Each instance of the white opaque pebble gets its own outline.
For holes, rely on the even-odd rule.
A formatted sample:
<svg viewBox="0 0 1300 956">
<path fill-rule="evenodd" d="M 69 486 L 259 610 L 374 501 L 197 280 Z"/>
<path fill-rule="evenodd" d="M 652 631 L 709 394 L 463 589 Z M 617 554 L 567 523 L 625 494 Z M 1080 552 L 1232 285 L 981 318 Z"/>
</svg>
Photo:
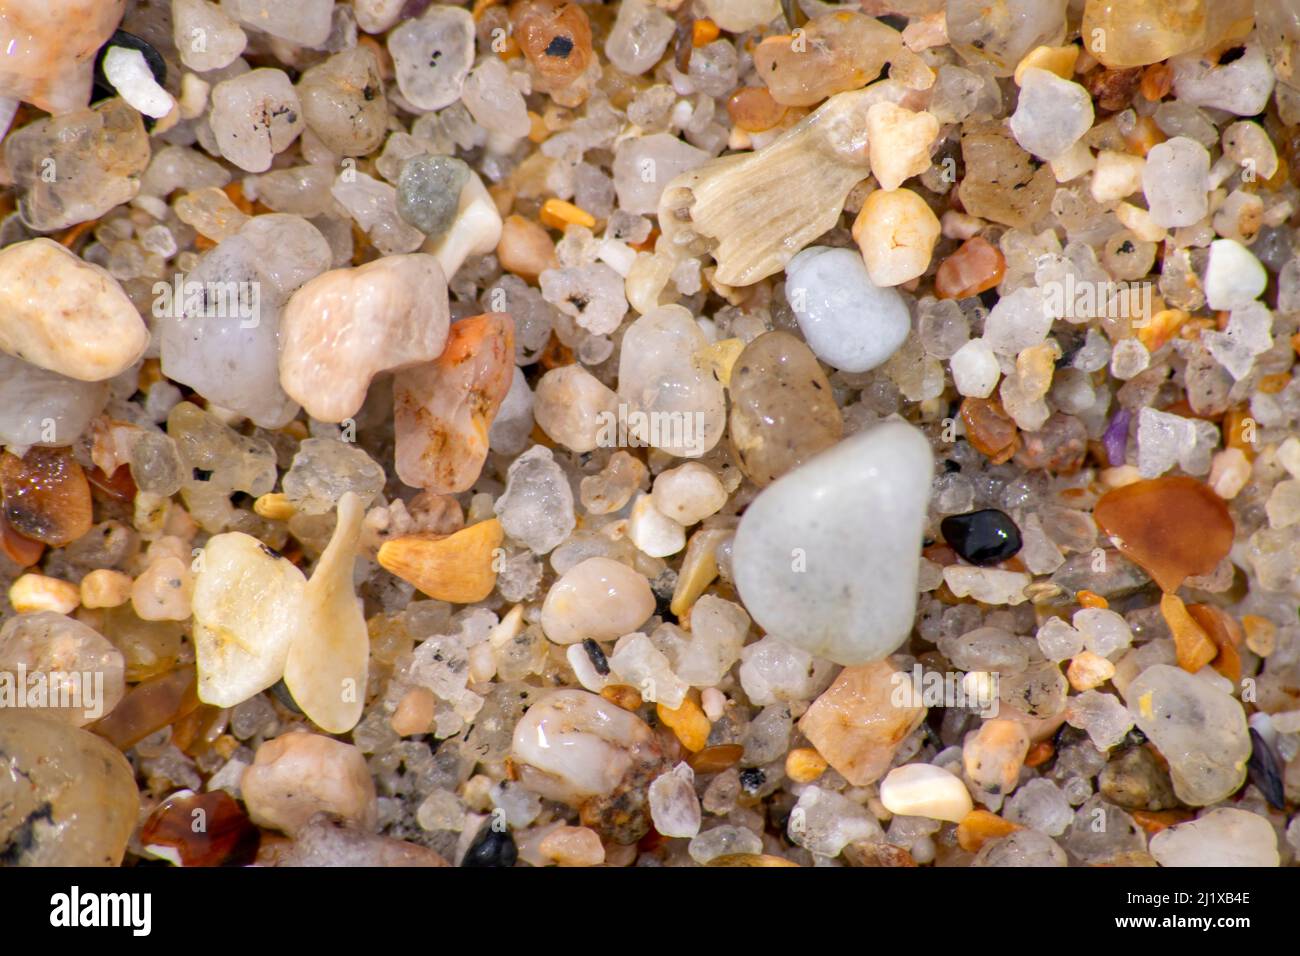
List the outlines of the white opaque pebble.
<svg viewBox="0 0 1300 956">
<path fill-rule="evenodd" d="M 862 372 L 880 366 L 894 354 L 906 338 L 912 324 L 907 307 L 898 291 L 873 284 L 861 255 L 852 250 L 815 246 L 796 254 L 787 267 L 786 294 L 808 345 L 819 359 L 835 368 L 848 372 Z"/>
<path fill-rule="evenodd" d="M 880 799 L 885 808 L 896 815 L 917 816 L 957 823 L 974 809 L 971 796 L 962 780 L 942 767 L 926 764 L 908 764 L 891 770 L 880 784 Z"/>
<path fill-rule="evenodd" d="M 733 546 L 733 577 L 747 609 L 757 623 L 773 637 L 845 666 L 880 659 L 895 649 L 911 631 L 915 612 L 920 550 L 934 459 L 928 440 L 919 430 L 901 421 L 889 421 L 849 437 L 782 477 L 758 494 L 740 520 Z"/>
<path fill-rule="evenodd" d="M 547 638 L 558 644 L 576 643 L 589 638 L 599 641 L 610 640 L 632 632 L 654 612 L 655 600 L 646 578 L 628 566 L 609 558 L 593 556 L 572 567 L 557 580 L 548 593 L 542 608 L 541 623 Z"/>
</svg>

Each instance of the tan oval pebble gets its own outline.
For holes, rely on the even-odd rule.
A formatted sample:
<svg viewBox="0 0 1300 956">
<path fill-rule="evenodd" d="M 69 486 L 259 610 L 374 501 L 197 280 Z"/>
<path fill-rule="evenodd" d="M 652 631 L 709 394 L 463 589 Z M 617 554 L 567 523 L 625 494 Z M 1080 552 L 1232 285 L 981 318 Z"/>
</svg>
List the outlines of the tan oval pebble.
<svg viewBox="0 0 1300 956">
<path fill-rule="evenodd" d="M 99 568 L 87 573 L 80 583 L 80 598 L 82 605 L 88 608 L 105 608 L 118 607 L 131 599 L 132 589 L 132 579 L 129 575 L 108 568 Z"/>
<path fill-rule="evenodd" d="M 547 638 L 558 644 L 576 643 L 589 638 L 599 641 L 611 640 L 632 632 L 655 611 L 655 599 L 646 578 L 628 566 L 609 558 L 593 556 L 571 568 L 551 587 L 543 605 L 541 623 Z"/>
<path fill-rule="evenodd" d="M 0 708 L 0 847 L 5 847 L 7 862 L 20 866 L 119 866 L 141 811 L 133 770 L 121 752 L 100 737 L 52 717 L 29 710 Z"/>
<path fill-rule="evenodd" d="M 101 718 L 116 707 L 125 694 L 125 661 L 122 653 L 109 640 L 87 624 L 53 611 L 43 610 L 11 617 L 0 630 L 0 708 L 20 708 L 48 713 L 76 726 L 83 726 Z M 3 784 L 0 784 L 0 805 L 3 801 Z"/>
<path fill-rule="evenodd" d="M 114 377 L 135 363 L 143 354 L 149 340 L 149 333 L 137 310 L 116 280 L 99 266 L 89 263 L 51 239 L 36 238 L 0 249 L 0 350 L 45 369 L 82 381 L 98 381 Z"/>
<path fill-rule="evenodd" d="M 368 829 L 373 828 L 377 819 L 377 801 L 375 789 L 364 755 L 356 747 L 319 734 L 304 732 L 291 732 L 264 743 L 257 749 L 253 764 L 246 769 L 239 784 L 251 819 L 258 825 L 292 834 L 305 825 L 316 812 L 334 813 L 351 824 Z"/>
<path fill-rule="evenodd" d="M 544 374 L 537 383 L 534 398 L 533 415 L 538 426 L 552 439 L 572 451 L 580 454 L 592 451 L 615 418 L 619 401 L 617 394 L 580 365 L 573 364 L 552 369 Z"/>
<path fill-rule="evenodd" d="M 446 343 L 449 325 L 447 286 L 441 266 L 435 256 L 417 253 L 384 257 L 358 267 L 330 270 L 310 280 L 292 295 L 281 319 L 280 382 L 285 391 L 319 421 L 339 422 L 360 410 L 372 377 L 381 372 L 405 368 L 437 358 Z"/>
<path fill-rule="evenodd" d="M 852 234 L 860 249 L 871 281 L 881 287 L 896 286 L 924 274 L 930 264 L 934 248 L 941 233 L 941 222 L 922 198 L 909 189 L 878 190 L 868 196 L 853 224 Z"/>
<path fill-rule="evenodd" d="M 539 844 L 537 848 L 539 852 L 561 866 L 598 866 L 605 862 L 605 851 L 598 834 L 587 827 L 561 826 L 550 832 Z"/>
<path fill-rule="evenodd" d="M 80 605 L 80 592 L 77 586 L 59 579 L 29 572 L 15 579 L 8 592 L 10 604 L 19 613 L 47 611 L 68 615 Z"/>
</svg>

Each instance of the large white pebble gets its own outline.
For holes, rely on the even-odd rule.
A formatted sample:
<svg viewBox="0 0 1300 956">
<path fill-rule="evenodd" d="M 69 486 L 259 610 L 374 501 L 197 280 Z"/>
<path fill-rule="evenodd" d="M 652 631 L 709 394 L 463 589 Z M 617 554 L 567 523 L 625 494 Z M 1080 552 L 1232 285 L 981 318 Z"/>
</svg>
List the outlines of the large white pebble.
<svg viewBox="0 0 1300 956">
<path fill-rule="evenodd" d="M 919 430 L 902 421 L 889 421 L 844 440 L 763 489 L 746 510 L 736 531 L 733 549 L 733 576 L 746 609 L 768 634 L 835 663 L 849 665 L 878 660 L 893 651 L 911 632 L 915 613 L 920 549 L 934 463 L 929 442 Z"/>
<path fill-rule="evenodd" d="M 902 344 L 911 328 L 909 312 L 900 294 L 892 288 L 881 288 L 871 281 L 861 255 L 851 249 L 816 246 L 802 251 L 791 260 L 786 269 L 786 293 L 806 342 L 819 359 L 835 368 L 848 372 L 866 371 L 885 363 Z"/>
<path fill-rule="evenodd" d="M 880 799 L 886 809 L 897 815 L 923 817 L 957 823 L 974 809 L 971 796 L 962 780 L 942 767 L 926 764 L 908 764 L 891 770 L 880 785 Z"/>
<path fill-rule="evenodd" d="M 39 367 L 82 381 L 99 381 L 114 377 L 131 366 L 143 355 L 150 336 L 141 316 L 116 280 L 101 267 L 87 262 L 52 239 L 36 238 L 8 246 L 0 252 L 0 350 Z"/>
</svg>

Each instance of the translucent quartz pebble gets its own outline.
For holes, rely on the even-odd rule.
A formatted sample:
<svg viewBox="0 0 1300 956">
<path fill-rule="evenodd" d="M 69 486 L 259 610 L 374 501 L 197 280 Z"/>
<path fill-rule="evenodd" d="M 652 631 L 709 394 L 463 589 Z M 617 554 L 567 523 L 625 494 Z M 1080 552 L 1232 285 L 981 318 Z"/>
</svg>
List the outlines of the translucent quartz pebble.
<svg viewBox="0 0 1300 956">
<path fill-rule="evenodd" d="M 674 670 L 678 676 L 693 686 L 710 687 L 720 682 L 739 657 L 750 627 L 750 617 L 738 604 L 710 595 L 703 595 L 692 606 L 690 619 L 691 629 L 689 643 L 678 649 Z"/>
<path fill-rule="evenodd" d="M 182 63 L 194 72 L 204 72 L 221 69 L 233 63 L 247 46 L 247 36 L 237 23 L 217 5 L 205 0 L 172 0 L 173 40 Z"/>
<path fill-rule="evenodd" d="M 513 320 L 504 313 L 490 313 L 460 320 L 451 326 L 445 349 L 436 361 L 400 371 L 394 380 L 395 464 L 398 475 L 404 483 L 440 494 L 460 492 L 470 488 L 478 478 L 488 454 L 488 432 L 497 411 L 510 388 L 514 367 Z"/>
<path fill-rule="evenodd" d="M 892 288 L 881 288 L 871 281 L 861 256 L 848 249 L 812 246 L 797 254 L 786 267 L 786 293 L 808 345 L 819 359 L 837 369 L 853 373 L 866 371 L 882 365 L 902 344 L 911 328 L 910 315 L 901 295 Z"/>
<path fill-rule="evenodd" d="M 655 600 L 645 577 L 625 564 L 606 557 L 591 557 L 577 564 L 564 573 L 551 587 L 542 608 L 541 625 L 548 639 L 558 644 L 572 644 L 586 640 L 607 641 L 634 631 L 654 613 Z"/>
<path fill-rule="evenodd" d="M 385 482 L 384 471 L 365 451 L 351 443 L 331 438 L 308 438 L 301 442 L 288 471 L 283 475 L 282 486 L 287 500 L 300 511 L 310 514 L 321 514 L 333 510 L 345 492 L 354 492 L 360 499 L 363 507 L 368 507 L 382 492 Z"/>
<path fill-rule="evenodd" d="M 616 68 L 630 76 L 640 75 L 655 65 L 662 56 L 675 30 L 674 20 L 669 15 L 648 0 L 629 0 L 618 6 L 618 14 L 607 38 L 604 49 L 606 57 Z"/>
<path fill-rule="evenodd" d="M 1037 46 L 1059 44 L 1065 33 L 1067 0 L 1007 0 L 991 6 L 982 0 L 953 0 L 945 5 L 947 35 L 958 53 L 970 64 L 990 64 L 996 76 L 1010 76 L 1021 59 Z"/>
<path fill-rule="evenodd" d="M 1031 68 L 1024 71 L 1017 108 L 1010 120 L 1010 129 L 1021 147 L 1044 160 L 1053 161 L 1065 153 L 1091 129 L 1094 118 L 1091 96 L 1085 88 L 1044 69 Z"/>
<path fill-rule="evenodd" d="M 765 631 L 841 665 L 861 663 L 885 657 L 905 639 L 914 620 L 920 548 L 934 460 L 928 442 L 918 430 L 900 421 L 890 421 L 845 439 L 765 489 L 747 508 L 737 528 L 732 557 L 734 580 L 748 611 Z"/>
<path fill-rule="evenodd" d="M 288 5 L 281 0 L 221 0 L 222 10 L 246 25 L 296 45 L 319 48 L 328 40 L 331 28 L 334 5 L 333 0 L 304 0 Z"/>
<path fill-rule="evenodd" d="M 433 850 L 415 843 L 378 835 L 343 824 L 321 812 L 296 830 L 291 844 L 277 856 L 275 865 L 298 867 L 443 867 L 451 865 Z"/>
<path fill-rule="evenodd" d="M 510 388 L 489 431 L 489 442 L 491 450 L 506 455 L 517 455 L 527 447 L 534 423 L 533 411 L 534 397 L 523 372 L 517 365 L 514 371 Z"/>
<path fill-rule="evenodd" d="M 1068 865 L 1067 853 L 1050 836 L 1035 830 L 1026 829 L 1014 832 L 1004 837 L 986 842 L 970 865 L 980 867 L 1064 867 Z"/>
<path fill-rule="evenodd" d="M 1180 104 L 1221 109 L 1240 116 L 1255 116 L 1264 110 L 1273 91 L 1275 82 L 1274 69 L 1270 64 L 1262 46 L 1253 43 L 1246 46 L 1243 54 L 1229 62 L 1213 65 L 1200 57 L 1192 56 L 1180 57 L 1172 61 L 1175 94 Z"/>
<path fill-rule="evenodd" d="M 1207 485 L 1192 478 L 1177 476 L 1135 482 L 1108 492 L 1094 506 L 1094 518 L 1101 531 L 1112 538 L 1122 553 L 1145 570 L 1165 592 L 1174 592 L 1188 576 L 1210 575 L 1231 549 L 1235 532 L 1235 525 L 1226 505 Z"/>
<path fill-rule="evenodd" d="M 263 172 L 269 169 L 275 156 L 287 149 L 306 126 L 298 95 L 286 73 L 280 69 L 259 68 L 222 81 L 212 89 L 209 122 L 221 155 L 235 165 L 249 172 Z"/>
<path fill-rule="evenodd" d="M 1246 377 L 1254 367 L 1256 358 L 1271 349 L 1274 341 L 1272 336 L 1273 316 L 1268 308 L 1257 302 L 1253 302 L 1232 309 L 1227 327 L 1224 331 L 1208 330 L 1202 333 L 1201 340 L 1211 355 L 1238 381 Z M 1254 285 L 1242 289 L 1235 276 L 1231 283 L 1243 292 L 1253 291 Z"/>
<path fill-rule="evenodd" d="M 6 51 L 0 70 L 0 96 L 29 102 L 40 109 L 56 115 L 84 108 L 90 98 L 96 53 L 118 27 L 126 5 L 125 0 L 48 0 L 39 4 L 16 3 L 7 5 L 0 20 L 0 47 Z"/>
<path fill-rule="evenodd" d="M 874 816 L 863 806 L 832 790 L 825 790 L 816 786 L 808 786 L 801 793 L 787 825 L 787 830 L 791 841 L 819 856 L 836 858 L 849 843 L 879 843 L 884 841 L 884 832 Z"/>
<path fill-rule="evenodd" d="M 688 764 L 681 762 L 671 771 L 662 774 L 651 783 L 648 789 L 648 800 L 655 829 L 664 836 L 671 838 L 692 838 L 699 832 L 701 821 L 701 811 L 699 799 L 695 793 L 694 774 Z"/>
<path fill-rule="evenodd" d="M 19 708 L 0 708 L 0 841 L 8 865 L 52 867 L 119 866 L 140 813 L 140 802 L 133 769 L 121 752 L 106 740 L 53 716 Z"/>
<path fill-rule="evenodd" d="M 552 451 L 543 445 L 535 445 L 510 463 L 505 491 L 493 507 L 507 536 L 538 554 L 545 554 L 566 540 L 575 527 L 573 494 L 565 473 L 555 461 Z"/>
<path fill-rule="evenodd" d="M 397 185 L 396 210 L 403 220 L 436 240 L 444 235 L 451 226 L 460 204 L 461 193 L 470 175 L 469 167 L 462 161 L 453 157 L 419 154 L 408 159 L 402 168 Z"/>
<path fill-rule="evenodd" d="M 552 439 L 572 451 L 581 454 L 593 451 L 597 447 L 599 438 L 617 414 L 618 396 L 582 366 L 574 364 L 553 369 L 545 373 L 538 381 L 534 397 L 533 415 L 538 426 Z"/>
<path fill-rule="evenodd" d="M 222 531 L 233 516 L 232 494 L 238 490 L 255 497 L 271 491 L 276 481 L 276 453 L 270 444 L 264 440 L 239 434 L 212 415 L 189 402 L 180 402 L 168 413 L 167 434 L 175 441 L 184 481 L 181 491 L 184 502 L 191 515 L 208 531 L 214 533 Z"/>
<path fill-rule="evenodd" d="M 269 214 L 250 218 L 237 233 L 202 255 L 197 266 L 185 277 L 178 293 L 169 286 L 154 290 L 165 296 L 160 302 L 161 356 L 164 375 L 195 389 L 208 400 L 239 413 L 268 428 L 282 427 L 298 412 L 298 405 L 282 390 L 278 373 L 280 320 L 284 304 L 299 287 L 328 268 L 332 258 L 328 242 L 312 224 L 295 215 Z"/>
<path fill-rule="evenodd" d="M 112 710 L 122 698 L 125 691 L 123 655 L 114 645 L 92 628 L 70 617 L 49 610 L 12 616 L 0 630 L 0 707 L 23 707 L 48 713 L 79 727 L 99 719 Z"/>
<path fill-rule="evenodd" d="M 1212 423 L 1157 411 L 1145 406 L 1139 413 L 1137 429 L 1139 475 L 1144 478 L 1155 478 L 1176 465 L 1193 474 L 1204 474 L 1209 470 L 1211 453 L 1218 440 L 1217 430 Z"/>
<path fill-rule="evenodd" d="M 1208 214 L 1208 179 L 1210 171 L 1210 156 L 1205 147 L 1191 138 L 1179 136 L 1153 146 L 1148 152 L 1143 173 L 1143 190 L 1149 207 L 1151 220 L 1155 225 L 1171 228 L 1193 225 Z"/>
<path fill-rule="evenodd" d="M 657 703 L 669 710 L 676 710 L 682 706 L 689 685 L 677 678 L 666 655 L 644 633 L 634 632 L 621 637 L 607 660 L 612 673 L 620 683 L 636 688 L 644 701 Z"/>
<path fill-rule="evenodd" d="M 855 10 L 836 11 L 816 15 L 804 25 L 798 34 L 766 37 L 754 50 L 754 64 L 759 78 L 765 83 L 776 102 L 788 106 L 812 106 L 837 93 L 859 89 L 876 78 L 886 63 L 902 57 L 905 51 L 900 33 L 881 21 Z"/>
<path fill-rule="evenodd" d="M 377 250 L 384 255 L 414 252 L 425 240 L 425 236 L 399 216 L 397 205 L 398 194 L 395 188 L 364 173 L 345 169 L 335 180 L 330 190 L 331 194 L 366 234 Z"/>
<path fill-rule="evenodd" d="M 963 130 L 961 145 L 965 174 L 958 188 L 958 195 L 969 214 L 1020 229 L 1029 228 L 1049 207 L 1057 185 L 1050 167 L 1039 163 L 1020 147 L 1007 128 L 1000 124 L 967 125 Z"/>
<path fill-rule="evenodd" d="M 1218 808 L 1190 821 L 1163 829 L 1152 837 L 1150 843 L 1150 853 L 1161 866 L 1182 867 L 1276 867 L 1280 863 L 1276 832 L 1267 818 L 1256 813 L 1234 808 Z"/>
<path fill-rule="evenodd" d="M 374 34 L 382 34 L 394 25 L 401 16 L 406 0 L 354 0 L 353 5 L 358 27 L 364 32 Z"/>
<path fill-rule="evenodd" d="M 304 826 L 319 812 L 331 813 L 346 823 L 365 829 L 373 829 L 377 821 L 378 807 L 374 784 L 364 756 L 357 747 L 319 734 L 293 731 L 265 742 L 258 747 L 253 764 L 246 769 L 241 780 L 241 790 L 250 818 L 260 826 L 293 835 Z"/>
<path fill-rule="evenodd" d="M 0 349 L 31 364 L 80 381 L 94 382 L 114 377 L 133 365 L 143 354 L 149 339 L 148 331 L 137 310 L 116 280 L 100 267 L 85 261 L 52 239 L 38 238 L 12 244 L 0 251 Z"/>
<path fill-rule="evenodd" d="M 253 537 L 238 531 L 214 535 L 205 544 L 195 577 L 192 600 L 194 640 L 200 701 L 222 707 L 233 707 L 276 683 L 283 675 L 290 642 L 298 631 L 305 577 L 297 567 Z"/>
<path fill-rule="evenodd" d="M 1212 682 L 1165 663 L 1148 667 L 1127 686 L 1124 696 L 1134 720 L 1168 762 L 1175 791 L 1181 801 L 1192 806 L 1204 806 L 1224 800 L 1240 788 L 1246 777 L 1246 766 L 1251 754 L 1251 742 L 1242 705 Z"/>
<path fill-rule="evenodd" d="M 596 695 L 580 690 L 557 690 L 547 694 L 531 706 L 515 726 L 510 754 L 519 773 L 519 783 L 545 798 L 575 805 L 588 798 L 609 795 L 661 763 L 660 749 L 652 731 L 639 717 Z"/>
<path fill-rule="evenodd" d="M 741 663 L 738 673 L 741 684 L 751 703 L 761 706 L 782 702 L 805 701 L 813 697 L 826 686 L 832 674 L 833 666 L 827 661 L 815 658 L 803 649 L 784 642 L 772 636 L 767 636 L 743 648 L 740 653 Z"/>
<path fill-rule="evenodd" d="M 884 776 L 904 740 L 920 725 L 926 714 L 918 695 L 899 693 L 911 689 L 911 679 L 887 660 L 844 668 L 826 691 L 813 702 L 798 723 L 798 727 L 828 763 L 854 786 L 867 786 Z"/>
<path fill-rule="evenodd" d="M 339 422 L 356 414 L 363 404 L 371 380 L 378 373 L 402 369 L 438 358 L 446 345 L 449 323 L 446 283 L 441 267 L 433 256 L 416 253 L 384 257 L 357 267 L 331 270 L 307 282 L 291 296 L 280 322 L 279 378 L 284 391 L 321 422 Z"/>
<path fill-rule="evenodd" d="M 710 158 L 708 153 L 667 133 L 655 133 L 648 136 L 624 139 L 617 145 L 612 170 L 619 208 L 626 212 L 641 215 L 655 214 L 665 186 L 678 176 L 703 164 Z"/>
<path fill-rule="evenodd" d="M 351 730 L 359 720 L 365 703 L 370 643 L 361 601 L 354 591 L 353 574 L 364 511 L 360 498 L 347 491 L 338 502 L 336 528 L 303 590 L 294 639 L 290 643 L 284 669 L 285 684 L 297 704 L 309 718 L 326 732 L 340 734 Z"/>
<path fill-rule="evenodd" d="M 733 365 L 729 388 L 731 403 L 729 434 L 731 450 L 742 472 L 761 488 L 840 440 L 843 433 L 843 422 L 826 377 L 811 350 L 796 337 L 780 330 L 761 334 L 746 346 Z"/>
<path fill-rule="evenodd" d="M 1142 66 L 1158 62 L 1218 41 L 1223 36 L 1217 29 L 1209 36 L 1211 23 L 1227 23 L 1232 17 L 1245 15 L 1245 32 L 1250 30 L 1250 4 L 1235 0 L 1195 0 L 1174 4 L 1161 0 L 1088 0 L 1085 6 L 1081 33 L 1086 38 L 1098 38 L 1088 44 L 1088 49 L 1109 68 L 1120 69 Z"/>
<path fill-rule="evenodd" d="M 714 447 L 723 434 L 726 421 L 724 390 L 701 353 L 710 343 L 689 310 L 679 306 L 664 306 L 638 318 L 625 331 L 619 360 L 618 395 L 626 405 L 626 437 L 681 457 L 699 457 Z M 608 444 L 628 444 L 621 439 Z"/>
<path fill-rule="evenodd" d="M 393 59 L 397 83 L 403 97 L 420 110 L 439 110 L 454 103 L 459 97 L 474 60 L 475 23 L 468 10 L 448 5 L 432 5 L 419 18 L 406 20 L 389 34 L 387 44 Z"/>
<path fill-rule="evenodd" d="M 528 134 L 531 128 L 524 96 L 514 82 L 511 72 L 501 59 L 493 57 L 484 60 L 469 74 L 462 91 L 462 102 L 477 122 L 490 133 L 499 135 L 509 140 L 516 140 Z"/>
<path fill-rule="evenodd" d="M 597 262 L 577 266 L 549 269 L 542 272 L 539 277 L 543 298 L 561 311 L 572 317 L 580 327 L 593 335 L 606 335 L 617 329 L 627 311 L 624 278 L 603 262 Z"/>
<path fill-rule="evenodd" d="M 35 231 L 50 232 L 98 217 L 135 197 L 150 159 L 149 141 L 140 113 L 120 98 L 111 98 L 91 108 L 33 122 L 11 132 L 4 140 L 4 158 L 20 191 L 18 208 L 24 222 Z"/>
<path fill-rule="evenodd" d="M 388 111 L 377 55 L 367 46 L 357 46 L 336 54 L 303 72 L 297 87 L 304 118 L 308 126 L 332 152 L 345 156 L 362 156 L 377 149 L 386 134 Z"/>
<path fill-rule="evenodd" d="M 26 446 L 39 443 L 60 446 L 75 443 L 90 422 L 103 408 L 109 396 L 109 384 L 100 382 L 81 382 L 44 369 L 0 352 L 0 443 L 17 446 Z"/>
</svg>

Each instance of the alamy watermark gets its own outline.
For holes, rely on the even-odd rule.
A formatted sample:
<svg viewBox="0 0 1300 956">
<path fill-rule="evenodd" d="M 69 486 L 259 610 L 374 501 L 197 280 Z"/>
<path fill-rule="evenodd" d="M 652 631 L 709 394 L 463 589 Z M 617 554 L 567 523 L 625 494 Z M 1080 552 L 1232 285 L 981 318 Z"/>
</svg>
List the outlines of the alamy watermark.
<svg viewBox="0 0 1300 956">
<path fill-rule="evenodd" d="M 1046 307 L 1053 317 L 1076 321 L 1094 318 L 1129 319 L 1134 327 L 1140 327 L 1150 321 L 1153 311 L 1153 296 L 1152 283 L 1146 282 L 1077 280 L 1073 273 L 1066 273 L 1063 279 L 1045 282 L 1042 286 Z"/>
<path fill-rule="evenodd" d="M 102 671 L 82 671 L 40 670 L 30 671 L 20 662 L 15 670 L 0 670 L 0 709 L 17 708 L 48 710 L 81 710 L 86 721 L 96 720 L 103 715 L 104 689 L 104 675 Z"/>
<path fill-rule="evenodd" d="M 600 426 L 597 436 L 597 446 L 605 448 L 650 446 L 684 451 L 692 457 L 698 457 L 706 451 L 705 434 L 705 415 L 701 412 L 647 412 L 628 408 L 626 404 L 620 403 L 615 411 L 603 411 L 598 414 Z"/>
<path fill-rule="evenodd" d="M 974 671 L 964 673 L 952 672 L 926 671 L 918 662 L 910 672 L 897 671 L 891 677 L 891 705 L 900 708 L 922 707 L 967 708 L 986 718 L 996 717 L 1000 709 L 999 692 L 999 676 L 996 672 Z"/>
<path fill-rule="evenodd" d="M 172 283 L 161 281 L 154 283 L 151 290 L 154 296 L 152 308 L 154 317 L 231 319 L 238 320 L 240 328 L 256 328 L 260 323 L 260 281 L 197 281 L 176 273 Z"/>
</svg>

